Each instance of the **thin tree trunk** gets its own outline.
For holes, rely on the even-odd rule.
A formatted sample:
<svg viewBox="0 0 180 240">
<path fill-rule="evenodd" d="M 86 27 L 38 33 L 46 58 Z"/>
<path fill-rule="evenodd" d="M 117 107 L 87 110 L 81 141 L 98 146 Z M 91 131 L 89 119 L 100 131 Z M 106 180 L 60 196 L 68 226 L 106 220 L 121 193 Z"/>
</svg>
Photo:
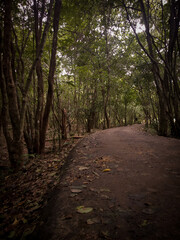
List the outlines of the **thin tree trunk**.
<svg viewBox="0 0 180 240">
<path fill-rule="evenodd" d="M 60 118 L 61 120 L 60 108 L 61 110 L 60 97 L 60 93 L 58 91 L 58 86 L 57 77 L 55 82 L 56 84 L 56 89 L 55 87 L 56 91 L 57 105 L 57 117 L 55 114 L 55 110 L 54 113 L 57 123 L 58 127 L 57 126 L 58 130 L 58 149 L 60 152 L 61 148 L 61 125 L 60 120 L 61 122 Z"/>
<path fill-rule="evenodd" d="M 125 122 L 125 126 L 127 126 L 127 100 L 125 98 L 124 105 L 124 114 Z"/>
<path fill-rule="evenodd" d="M 27 100 L 27 96 L 30 86 L 32 78 L 33 73 L 39 58 L 41 56 L 44 46 L 48 30 L 49 30 L 51 16 L 52 12 L 53 0 L 50 1 L 46 24 L 45 25 L 42 38 L 37 57 L 35 58 L 29 71 L 28 76 L 26 80 L 25 87 L 22 92 L 22 102 L 18 106 L 18 95 L 16 90 L 16 86 L 15 79 L 13 78 L 11 57 L 12 27 L 12 21 L 11 17 L 12 7 L 12 0 L 5 1 L 4 16 L 4 41 L 3 64 L 3 68 L 4 78 L 1 79 L 2 86 L 1 90 L 2 92 L 2 96 L 4 104 L 3 113 L 4 111 L 3 124 L 3 129 L 7 144 L 11 165 L 15 170 L 20 168 L 23 164 L 23 135 L 25 119 Z M 7 127 L 8 121 L 8 114 L 10 118 L 10 122 L 12 126 L 12 137 L 11 137 Z"/>
<path fill-rule="evenodd" d="M 125 2 L 123 1 L 124 6 L 127 14 L 127 18 L 136 37 L 138 43 L 145 53 L 149 58 L 152 64 L 152 71 L 154 75 L 154 79 L 156 84 L 157 92 L 159 100 L 160 113 L 159 118 L 159 134 L 162 135 L 167 136 L 168 124 L 168 118 L 166 110 L 167 105 L 166 100 L 164 95 L 165 91 L 164 83 L 162 78 L 160 74 L 160 69 L 159 71 L 158 63 L 156 60 L 154 52 L 152 38 L 149 29 L 149 5 L 147 5 L 147 14 L 144 4 L 143 0 L 138 0 L 139 2 L 142 14 L 145 27 L 146 37 L 147 42 L 148 46 L 148 50 L 145 48 L 138 35 L 132 22 L 130 18 L 130 15 L 126 6 Z"/>
<path fill-rule="evenodd" d="M 61 0 L 56 0 L 55 4 L 54 13 L 53 27 L 54 31 L 53 38 L 51 53 L 50 67 L 49 71 L 48 80 L 48 91 L 45 109 L 44 112 L 42 126 L 41 130 L 40 145 L 40 153 L 43 153 L 45 149 L 45 146 L 46 130 L 47 132 L 49 114 L 51 109 L 53 96 L 54 75 L 55 71 L 56 63 L 56 58 L 57 40 L 58 30 L 59 26 L 59 22 L 61 6 Z"/>
<path fill-rule="evenodd" d="M 106 121 L 107 127 L 108 128 L 110 128 L 110 120 L 109 118 L 107 109 L 109 101 L 110 85 L 110 63 L 109 48 L 108 37 L 108 33 L 110 17 L 110 12 L 111 10 L 109 5 L 107 8 L 107 15 L 106 17 L 106 12 L 104 12 L 105 29 L 104 31 L 105 39 L 105 44 L 106 60 L 107 76 L 106 91 L 106 95 L 104 105 L 104 113 Z"/>
<path fill-rule="evenodd" d="M 11 43 L 12 35 L 11 37 L 12 31 L 11 15 L 12 5 L 12 1 L 10 0 L 6 0 L 5 3 L 4 26 L 4 41 L 3 64 L 3 69 L 5 81 L 4 81 L 2 76 L 2 95 L 4 99 L 4 103 L 5 105 L 3 111 L 5 115 L 5 117 L 3 117 L 3 126 L 7 143 L 9 155 L 9 160 L 10 158 L 11 165 L 15 170 L 21 167 L 21 166 L 23 162 L 23 132 L 20 125 L 20 117 L 18 105 L 16 88 L 15 83 L 13 78 L 11 60 Z M 8 121 L 7 120 L 7 107 L 9 110 L 9 115 L 11 120 L 12 128 L 12 133 L 13 137 L 12 140 L 9 136 L 7 128 Z M 7 93 L 7 97 L 6 98 L 6 91 Z M 7 98 L 8 97 L 8 104 L 7 102 Z M 6 120 L 7 122 L 4 121 Z"/>
<path fill-rule="evenodd" d="M 37 63 L 36 70 L 38 82 L 37 89 L 37 105 L 35 119 L 35 129 L 34 148 L 34 152 L 38 154 L 40 153 L 40 136 L 42 121 L 43 115 L 43 111 L 44 93 L 43 74 L 43 72 L 41 63 L 41 59 L 40 57 Z M 34 10 L 35 24 L 35 28 L 36 48 L 36 56 L 37 56 L 39 51 L 40 41 L 42 33 L 42 21 L 44 14 L 45 4 L 45 0 L 43 0 L 42 4 L 41 13 L 40 19 L 39 20 L 38 13 L 38 3 L 34 0 Z"/>
<path fill-rule="evenodd" d="M 43 112 L 44 94 L 43 76 L 42 71 L 41 61 L 40 58 L 37 64 L 36 70 L 38 78 L 38 87 L 37 85 L 38 91 L 37 90 L 38 99 L 36 111 L 35 120 L 35 130 L 34 147 L 34 152 L 38 154 L 40 153 L 40 135 L 42 123 Z"/>
<path fill-rule="evenodd" d="M 62 122 L 61 127 L 62 125 L 61 129 L 62 135 L 62 139 L 65 140 L 67 139 L 67 116 L 66 109 L 65 108 L 61 110 L 62 114 Z"/>
</svg>

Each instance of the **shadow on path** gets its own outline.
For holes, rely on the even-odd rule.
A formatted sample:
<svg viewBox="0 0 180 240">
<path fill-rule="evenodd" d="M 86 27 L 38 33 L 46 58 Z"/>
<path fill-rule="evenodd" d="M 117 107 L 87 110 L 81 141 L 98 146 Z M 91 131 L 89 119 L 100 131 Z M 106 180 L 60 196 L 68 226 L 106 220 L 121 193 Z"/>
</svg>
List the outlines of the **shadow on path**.
<svg viewBox="0 0 180 240">
<path fill-rule="evenodd" d="M 70 163 L 58 187 L 43 214 L 42 221 L 42 225 L 38 227 L 36 232 L 30 239 L 56 240 L 67 239 L 98 239 L 147 240 L 164 239 L 173 240 L 180 239 L 180 223 L 179 219 L 180 213 L 180 193 L 179 189 L 180 177 L 180 140 L 155 136 L 151 136 L 139 130 L 139 126 L 134 126 L 120 127 L 97 132 L 83 139 L 73 151 L 70 156 Z"/>
</svg>

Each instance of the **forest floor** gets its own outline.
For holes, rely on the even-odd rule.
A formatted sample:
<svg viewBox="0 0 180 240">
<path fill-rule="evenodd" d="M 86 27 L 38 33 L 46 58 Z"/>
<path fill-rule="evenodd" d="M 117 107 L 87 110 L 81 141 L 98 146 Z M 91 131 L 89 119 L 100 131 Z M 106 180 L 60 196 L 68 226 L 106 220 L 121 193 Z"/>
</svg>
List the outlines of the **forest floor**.
<svg viewBox="0 0 180 240">
<path fill-rule="evenodd" d="M 52 141 L 46 141 L 46 149 L 45 154 L 34 158 L 28 159 L 28 154 L 24 154 L 26 160 L 24 166 L 20 171 L 15 173 L 11 171 L 4 137 L 1 134 L 0 143 L 0 239 L 13 239 L 22 240 L 26 238 L 26 236 L 32 233 L 35 227 L 39 222 L 42 208 L 47 204 L 50 194 L 56 187 L 59 183 L 63 167 L 66 163 L 66 159 L 69 153 L 77 143 L 81 137 L 77 136 L 64 141 L 62 143 L 61 151 L 54 151 L 52 147 Z"/>
<path fill-rule="evenodd" d="M 97 132 L 86 137 L 78 143 L 69 156 L 66 168 L 56 189 L 51 195 L 50 199 L 42 214 L 40 224 L 28 239 L 59 240 L 99 239 L 136 240 L 154 240 L 158 239 L 169 240 L 180 240 L 180 140 L 150 135 L 141 130 L 141 125 L 130 126 L 115 128 Z"/>
<path fill-rule="evenodd" d="M 20 173 L 4 175 L 5 180 L 1 185 L 1 194 L 0 199 L 2 203 L 0 211 L 0 239 L 18 239 L 59 240 L 63 239 L 70 240 L 88 239 L 145 240 L 167 239 L 172 240 L 180 239 L 180 161 L 180 139 L 167 138 L 149 134 L 144 131 L 142 125 L 134 125 L 132 126 L 122 127 L 99 131 L 85 137 L 77 143 L 67 142 L 61 154 L 50 152 L 28 163 Z M 73 146 L 74 148 L 66 158 Z"/>
</svg>

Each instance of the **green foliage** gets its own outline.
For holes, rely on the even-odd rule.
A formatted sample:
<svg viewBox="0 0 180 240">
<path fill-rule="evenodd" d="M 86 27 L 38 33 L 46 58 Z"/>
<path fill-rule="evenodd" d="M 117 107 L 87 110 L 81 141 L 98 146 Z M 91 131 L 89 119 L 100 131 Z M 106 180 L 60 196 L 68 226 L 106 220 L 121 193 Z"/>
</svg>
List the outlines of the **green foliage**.
<svg viewBox="0 0 180 240">
<path fill-rule="evenodd" d="M 128 23 L 126 13 L 124 7 L 118 1 L 78 0 L 63 0 L 62 5 L 60 25 L 58 35 L 58 44 L 56 60 L 56 72 L 54 90 L 53 109 L 49 126 L 53 127 L 59 131 L 62 131 L 62 108 L 67 110 L 68 125 L 72 125 L 72 132 L 84 129 L 101 128 L 108 127 L 108 118 L 111 126 L 116 126 L 134 123 L 136 118 L 140 122 L 147 118 L 150 123 L 157 124 L 159 107 L 158 104 L 155 84 L 150 61 L 137 42 L 133 32 Z M 20 99 L 22 99 L 24 88 L 29 71 L 36 54 L 35 25 L 33 7 L 31 1 L 19 1 L 14 5 L 13 18 L 13 26 L 15 34 L 13 37 L 13 43 L 15 51 L 15 66 L 17 89 Z M 169 3 L 163 4 L 163 18 L 162 20 L 160 1 L 156 2 L 150 1 L 150 14 L 153 19 L 155 27 L 150 22 L 150 28 L 158 47 L 164 49 L 165 28 L 168 24 L 169 14 Z M 34 120 L 37 113 L 36 111 L 38 103 L 38 77 L 34 71 L 33 80 L 28 96 L 28 110 L 26 122 L 26 126 L 31 126 L 32 136 L 34 133 Z M 43 94 L 42 112 L 46 100 L 46 96 L 48 89 L 48 75 L 50 64 L 50 56 L 53 33 L 51 26 L 41 59 L 44 95 Z M 138 1 L 125 1 L 129 9 L 133 23 L 137 28 L 139 23 L 141 28 L 143 23 L 139 6 Z M 144 47 L 147 48 L 146 36 L 144 30 L 139 30 L 138 36 Z M 43 18 L 42 31 L 44 28 L 44 24 L 48 9 L 48 1 L 45 1 L 45 13 Z M 158 67 L 162 70 L 161 63 Z M 23 60 L 24 65 L 20 64 Z M 162 51 L 162 55 L 166 52 Z"/>
</svg>

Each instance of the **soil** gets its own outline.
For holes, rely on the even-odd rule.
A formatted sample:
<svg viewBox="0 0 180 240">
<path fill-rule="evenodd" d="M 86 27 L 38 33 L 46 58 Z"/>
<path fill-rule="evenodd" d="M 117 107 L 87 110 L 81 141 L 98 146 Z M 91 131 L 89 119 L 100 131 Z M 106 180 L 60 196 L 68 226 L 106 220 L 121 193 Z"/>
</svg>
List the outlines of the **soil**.
<svg viewBox="0 0 180 240">
<path fill-rule="evenodd" d="M 165 239 L 172 240 L 180 239 L 180 193 L 179 189 L 180 185 L 180 140 L 158 136 L 153 136 L 143 132 L 140 124 L 131 126 L 115 128 L 97 132 L 84 138 L 73 150 L 69 156 L 69 162 L 58 186 L 54 192 L 47 206 L 43 212 L 40 224 L 32 235 L 27 239 L 60 240 L 98 239 L 147 240 Z"/>
</svg>

